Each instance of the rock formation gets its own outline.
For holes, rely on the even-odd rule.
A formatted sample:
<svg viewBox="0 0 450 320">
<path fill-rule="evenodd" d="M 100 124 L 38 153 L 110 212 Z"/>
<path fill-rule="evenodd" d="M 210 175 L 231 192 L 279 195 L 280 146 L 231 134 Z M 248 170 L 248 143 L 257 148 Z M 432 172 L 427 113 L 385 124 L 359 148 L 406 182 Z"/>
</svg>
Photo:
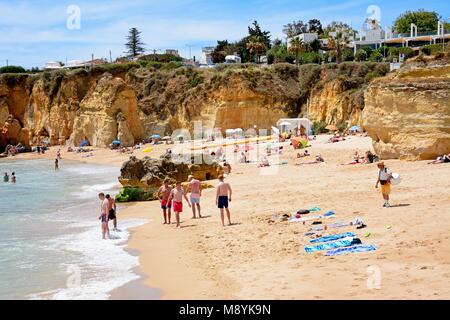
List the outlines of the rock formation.
<svg viewBox="0 0 450 320">
<path fill-rule="evenodd" d="M 7 134 L 0 132 L 0 152 L 5 148 L 6 144 L 20 142 L 27 145 L 48 141 L 54 145 L 78 145 L 85 139 L 93 146 L 105 147 L 118 138 L 127 147 L 153 134 L 167 135 L 180 128 L 193 130 L 194 121 L 202 120 L 204 128 L 241 128 L 245 130 L 256 126 L 260 129 L 269 129 L 281 118 L 288 117 L 309 116 L 312 121 L 325 121 L 332 124 L 360 124 L 360 115 L 365 101 L 360 93 L 374 74 L 383 75 L 386 71 L 386 64 L 364 63 L 344 63 L 340 65 L 304 65 L 299 68 L 288 64 L 277 64 L 264 69 L 253 65 L 221 66 L 213 70 L 187 68 L 157 69 L 136 64 L 99 66 L 88 71 L 82 70 L 45 72 L 34 75 L 0 75 L 0 129 L 7 123 L 15 128 Z"/>
<path fill-rule="evenodd" d="M 223 174 L 223 170 L 221 166 L 215 162 L 208 164 L 204 163 L 200 164 L 188 164 L 180 162 L 175 162 L 163 157 L 160 159 L 153 159 L 149 157 L 138 159 L 134 156 L 122 165 L 119 181 L 125 189 L 133 189 L 136 195 L 134 200 L 155 200 L 155 193 L 163 183 L 165 179 L 169 179 L 172 184 L 179 182 L 187 182 L 189 175 L 193 175 L 197 179 L 201 181 L 205 181 L 217 179 L 219 175 Z"/>
<path fill-rule="evenodd" d="M 422 61 L 418 59 L 409 63 L 397 72 L 373 81 L 365 93 L 365 106 L 363 114 L 363 127 L 374 141 L 374 148 L 381 158 L 386 159 L 395 158 L 417 160 L 435 158 L 439 155 L 450 153 L 450 60 L 440 60 Z"/>
</svg>

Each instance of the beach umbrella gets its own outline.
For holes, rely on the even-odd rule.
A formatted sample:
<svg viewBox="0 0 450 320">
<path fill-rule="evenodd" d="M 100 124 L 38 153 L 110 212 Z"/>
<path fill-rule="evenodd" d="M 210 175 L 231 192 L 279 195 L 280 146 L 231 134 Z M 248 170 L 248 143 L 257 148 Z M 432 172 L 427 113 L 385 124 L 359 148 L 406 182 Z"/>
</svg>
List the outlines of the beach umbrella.
<svg viewBox="0 0 450 320">
<path fill-rule="evenodd" d="M 153 139 L 161 139 L 161 136 L 159 134 L 155 134 L 150 137 Z"/>
<path fill-rule="evenodd" d="M 356 125 L 354 126 L 353 126 L 348 130 L 351 131 L 361 131 L 361 127 Z"/>
<path fill-rule="evenodd" d="M 338 126 L 332 125 L 328 125 L 325 129 L 329 130 L 330 131 L 338 131 L 340 130 L 336 127 Z"/>
<path fill-rule="evenodd" d="M 83 140 L 80 145 L 80 147 L 85 147 L 89 145 L 89 142 L 87 140 Z"/>
<path fill-rule="evenodd" d="M 281 121 L 280 126 L 289 126 L 292 124 L 289 122 L 282 122 Z"/>
<path fill-rule="evenodd" d="M 171 140 L 171 137 L 170 136 L 166 136 L 162 138 L 163 141 L 167 141 Z"/>
<path fill-rule="evenodd" d="M 121 141 L 119 140 L 115 140 L 111 143 L 114 145 L 121 145 Z"/>
<path fill-rule="evenodd" d="M 149 153 L 153 151 L 153 149 L 151 148 L 147 148 L 142 151 L 145 153 Z"/>
</svg>

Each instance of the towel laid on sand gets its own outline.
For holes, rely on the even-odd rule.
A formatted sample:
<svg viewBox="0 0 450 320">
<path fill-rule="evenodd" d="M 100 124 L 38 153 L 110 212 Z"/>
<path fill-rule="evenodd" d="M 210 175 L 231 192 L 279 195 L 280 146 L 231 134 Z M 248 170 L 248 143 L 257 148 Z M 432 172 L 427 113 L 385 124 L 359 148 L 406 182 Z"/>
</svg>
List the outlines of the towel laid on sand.
<svg viewBox="0 0 450 320">
<path fill-rule="evenodd" d="M 325 255 L 326 256 L 333 256 L 345 254 L 350 253 L 357 253 L 362 252 L 373 251 L 377 250 L 376 246 L 372 245 L 359 245 L 355 246 L 348 247 L 342 247 L 332 250 L 328 251 Z"/>
<path fill-rule="evenodd" d="M 329 242 L 321 244 L 314 246 L 305 246 L 304 248 L 307 254 L 308 253 L 318 251 L 334 249 L 343 247 L 347 247 L 351 246 L 353 242 L 353 238 L 347 238 L 333 242 Z"/>
<path fill-rule="evenodd" d="M 301 218 L 297 218 L 294 216 L 289 219 L 289 222 L 302 222 L 306 221 L 315 220 L 323 218 L 323 216 L 319 215 L 315 215 L 317 216 L 309 216 Z"/>
<path fill-rule="evenodd" d="M 317 206 L 315 206 L 308 209 L 310 212 L 317 212 L 321 211 L 321 208 Z"/>
<path fill-rule="evenodd" d="M 353 237 L 357 236 L 353 233 L 351 232 L 347 232 L 345 233 L 332 235 L 326 236 L 319 238 L 311 240 L 310 239 L 310 243 L 316 243 L 327 242 L 349 237 Z"/>
<path fill-rule="evenodd" d="M 329 229 L 332 228 L 340 228 L 350 226 L 350 223 L 348 222 L 337 222 L 327 226 Z M 324 227 L 325 226 L 315 226 L 317 227 L 312 227 L 308 230 L 311 231 L 323 231 Z"/>
</svg>

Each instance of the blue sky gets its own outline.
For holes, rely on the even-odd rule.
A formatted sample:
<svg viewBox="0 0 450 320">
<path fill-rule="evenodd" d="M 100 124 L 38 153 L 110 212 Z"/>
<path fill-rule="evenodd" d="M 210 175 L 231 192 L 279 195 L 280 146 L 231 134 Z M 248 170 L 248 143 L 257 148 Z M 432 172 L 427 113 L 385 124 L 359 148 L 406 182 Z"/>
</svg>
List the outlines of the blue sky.
<svg viewBox="0 0 450 320">
<path fill-rule="evenodd" d="M 334 20 L 344 21 L 352 25 L 355 29 L 360 30 L 365 18 L 372 15 L 366 11 L 372 5 L 379 6 L 382 26 L 391 25 L 394 19 L 404 11 L 422 8 L 437 11 L 442 17 L 450 20 L 450 2 L 443 0 L 396 0 L 337 0 L 333 1 L 315 0 L 226 0 L 117 0 L 27 1 L 0 1 L 0 66 L 5 65 L 8 58 L 10 65 L 22 65 L 26 67 L 38 66 L 42 67 L 45 61 L 88 60 L 93 53 L 96 58 L 109 57 L 110 49 L 114 58 L 123 54 L 125 38 L 129 27 L 137 27 L 142 31 L 147 50 L 172 48 L 179 50 L 183 56 L 189 57 L 189 50 L 188 46 L 192 46 L 192 54 L 198 57 L 202 46 L 216 44 L 216 40 L 236 40 L 246 35 L 248 26 L 254 20 L 258 20 L 263 29 L 271 31 L 273 37 L 283 37 L 282 28 L 284 24 L 297 20 L 320 19 L 324 25 Z M 71 4 L 80 7 L 80 29 L 69 29 L 66 22 L 70 16 L 66 11 Z"/>
</svg>

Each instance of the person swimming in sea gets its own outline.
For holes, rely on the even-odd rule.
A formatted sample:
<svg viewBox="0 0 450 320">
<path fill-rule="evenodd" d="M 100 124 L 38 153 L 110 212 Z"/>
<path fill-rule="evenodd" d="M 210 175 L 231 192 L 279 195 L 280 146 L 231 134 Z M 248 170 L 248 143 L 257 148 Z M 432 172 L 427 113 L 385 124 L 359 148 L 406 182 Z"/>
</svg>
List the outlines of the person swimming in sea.
<svg viewBox="0 0 450 320">
<path fill-rule="evenodd" d="M 11 183 L 15 183 L 14 184 L 16 183 L 16 177 L 15 172 L 12 172 L 11 177 Z"/>
<path fill-rule="evenodd" d="M 7 172 L 5 172 L 3 179 L 4 183 L 10 182 L 9 181 L 9 176 Z"/>
<path fill-rule="evenodd" d="M 57 157 L 55 160 L 55 171 L 58 171 L 59 169 L 59 161 Z"/>
</svg>

